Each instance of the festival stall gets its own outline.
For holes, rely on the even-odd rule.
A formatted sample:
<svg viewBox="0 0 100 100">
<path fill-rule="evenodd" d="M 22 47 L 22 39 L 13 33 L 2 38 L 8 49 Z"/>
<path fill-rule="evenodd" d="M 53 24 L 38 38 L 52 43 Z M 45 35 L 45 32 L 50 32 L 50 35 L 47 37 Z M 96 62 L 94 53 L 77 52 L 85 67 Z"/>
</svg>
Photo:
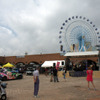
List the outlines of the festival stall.
<svg viewBox="0 0 100 100">
<path fill-rule="evenodd" d="M 51 61 L 45 61 L 42 65 L 41 67 L 47 68 L 48 67 L 55 67 L 53 66 L 60 67 L 64 67 L 65 65 L 65 61 L 63 60 L 53 60 Z"/>
<path fill-rule="evenodd" d="M 13 65 L 8 62 L 8 63 L 2 66 L 2 68 L 5 68 L 10 67 L 11 68 L 15 66 Z"/>
</svg>

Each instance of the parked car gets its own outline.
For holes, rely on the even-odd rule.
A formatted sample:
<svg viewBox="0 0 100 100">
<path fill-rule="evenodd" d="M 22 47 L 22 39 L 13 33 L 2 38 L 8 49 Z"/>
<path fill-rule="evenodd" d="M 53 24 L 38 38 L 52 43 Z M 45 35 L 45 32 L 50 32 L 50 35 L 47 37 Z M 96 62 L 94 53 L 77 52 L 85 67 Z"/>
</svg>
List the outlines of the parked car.
<svg viewBox="0 0 100 100">
<path fill-rule="evenodd" d="M 36 68 L 30 67 L 28 67 L 26 71 L 26 75 L 33 75 L 33 73 L 35 69 Z"/>
<path fill-rule="evenodd" d="M 22 79 L 23 77 L 24 76 L 20 73 L 17 73 L 7 72 L 7 74 L 2 72 L 0 72 L 1 80 L 3 81 L 16 79 Z"/>
<path fill-rule="evenodd" d="M 13 73 L 19 73 L 19 72 L 18 68 L 14 68 L 10 71 Z"/>
</svg>

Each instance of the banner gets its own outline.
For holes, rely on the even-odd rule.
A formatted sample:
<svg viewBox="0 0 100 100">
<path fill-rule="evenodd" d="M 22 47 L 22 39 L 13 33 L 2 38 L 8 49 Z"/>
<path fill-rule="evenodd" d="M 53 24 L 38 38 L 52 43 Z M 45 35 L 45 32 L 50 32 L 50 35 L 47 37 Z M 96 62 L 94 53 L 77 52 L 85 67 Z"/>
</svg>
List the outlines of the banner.
<svg viewBox="0 0 100 100">
<path fill-rule="evenodd" d="M 60 62 L 57 62 L 56 67 L 56 69 L 58 69 L 60 64 Z"/>
</svg>

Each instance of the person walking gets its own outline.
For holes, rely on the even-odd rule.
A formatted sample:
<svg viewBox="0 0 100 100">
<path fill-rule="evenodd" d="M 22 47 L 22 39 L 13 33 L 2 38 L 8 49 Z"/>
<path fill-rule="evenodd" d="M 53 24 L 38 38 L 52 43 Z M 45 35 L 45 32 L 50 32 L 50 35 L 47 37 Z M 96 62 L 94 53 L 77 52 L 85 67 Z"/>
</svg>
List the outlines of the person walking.
<svg viewBox="0 0 100 100">
<path fill-rule="evenodd" d="M 88 87 L 89 91 L 90 89 L 89 83 L 91 82 L 94 88 L 94 90 L 96 90 L 95 86 L 93 82 L 93 74 L 92 65 L 90 65 L 90 68 L 89 66 L 87 72 L 86 70 L 87 76 Z"/>
<path fill-rule="evenodd" d="M 39 86 L 39 67 L 36 67 L 36 69 L 33 73 L 34 86 L 34 97 L 36 97 L 36 98 L 40 96 L 38 96 Z"/>
</svg>

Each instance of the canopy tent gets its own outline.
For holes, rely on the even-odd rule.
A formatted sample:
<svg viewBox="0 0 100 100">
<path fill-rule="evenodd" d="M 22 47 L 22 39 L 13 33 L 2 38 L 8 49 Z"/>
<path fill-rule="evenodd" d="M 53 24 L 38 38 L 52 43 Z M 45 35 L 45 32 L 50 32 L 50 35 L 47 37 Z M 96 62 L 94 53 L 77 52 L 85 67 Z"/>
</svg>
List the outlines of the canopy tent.
<svg viewBox="0 0 100 100">
<path fill-rule="evenodd" d="M 81 56 L 94 55 L 98 55 L 100 53 L 97 51 L 88 51 L 84 52 L 68 52 L 63 56 Z"/>
<path fill-rule="evenodd" d="M 13 67 L 15 66 L 9 63 L 8 63 L 2 66 L 3 68 L 6 67 Z"/>
<path fill-rule="evenodd" d="M 60 62 L 59 67 L 64 67 L 65 63 L 65 61 L 63 60 L 54 60 L 52 61 L 45 61 L 42 65 L 41 67 L 45 67 L 43 68 L 49 67 L 53 67 L 54 62 L 56 66 L 59 61 L 59 64 Z"/>
</svg>

